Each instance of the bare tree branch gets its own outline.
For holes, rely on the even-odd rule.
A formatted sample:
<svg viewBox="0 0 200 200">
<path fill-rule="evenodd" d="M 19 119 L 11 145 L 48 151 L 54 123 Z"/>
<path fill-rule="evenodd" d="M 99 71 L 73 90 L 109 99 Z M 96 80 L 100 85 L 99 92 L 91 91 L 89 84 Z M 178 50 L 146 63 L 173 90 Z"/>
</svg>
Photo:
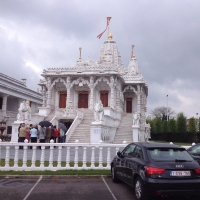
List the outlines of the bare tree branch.
<svg viewBox="0 0 200 200">
<path fill-rule="evenodd" d="M 159 107 L 158 107 L 152 110 L 151 113 L 154 117 L 163 118 L 161 119 L 166 120 L 168 115 L 168 117 L 169 117 L 174 114 L 175 114 L 175 111 L 172 110 L 172 108 L 163 106 Z"/>
</svg>

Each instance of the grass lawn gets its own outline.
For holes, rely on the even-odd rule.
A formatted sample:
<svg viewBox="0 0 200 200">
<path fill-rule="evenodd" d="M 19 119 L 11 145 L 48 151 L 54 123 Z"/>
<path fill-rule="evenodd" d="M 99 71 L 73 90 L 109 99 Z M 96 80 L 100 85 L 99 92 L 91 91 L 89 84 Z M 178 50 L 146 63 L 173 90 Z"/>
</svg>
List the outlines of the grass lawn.
<svg viewBox="0 0 200 200">
<path fill-rule="evenodd" d="M 111 174 L 110 170 L 62 170 L 54 171 L 50 171 L 46 170 L 48 171 L 0 171 L 0 175 L 2 176 L 3 175 L 7 176 L 8 175 L 87 175 L 111 175 Z"/>
<path fill-rule="evenodd" d="M 72 170 L 65 170 L 51 171 L 45 170 L 47 171 L 0 171 L 0 175 L 111 175 L 110 170 L 76 170 L 70 169 Z M 0 162 L 0 166 L 5 166 L 5 159 L 1 159 Z M 10 159 L 9 164 L 9 166 L 14 166 L 14 160 L 12 159 Z M 18 161 L 18 165 L 20 168 L 23 164 L 23 161 L 21 160 Z M 37 168 L 38 167 L 40 166 L 40 162 L 38 159 L 35 164 Z M 49 166 L 49 162 L 45 160 L 44 165 L 45 167 Z M 29 159 L 27 162 L 27 167 L 29 167 L 31 166 L 31 162 Z M 66 166 L 66 162 L 61 162 L 61 166 L 64 167 Z M 53 164 L 54 167 L 58 166 L 57 165 L 57 161 L 54 161 Z M 83 163 L 82 162 L 78 162 L 78 166 L 81 167 Z M 74 162 L 70 162 L 70 167 L 74 166 Z M 88 162 L 86 165 L 89 166 L 92 164 Z M 95 166 L 98 167 L 99 163 L 95 163 Z M 106 165 L 104 162 L 103 164 L 104 168 Z"/>
</svg>

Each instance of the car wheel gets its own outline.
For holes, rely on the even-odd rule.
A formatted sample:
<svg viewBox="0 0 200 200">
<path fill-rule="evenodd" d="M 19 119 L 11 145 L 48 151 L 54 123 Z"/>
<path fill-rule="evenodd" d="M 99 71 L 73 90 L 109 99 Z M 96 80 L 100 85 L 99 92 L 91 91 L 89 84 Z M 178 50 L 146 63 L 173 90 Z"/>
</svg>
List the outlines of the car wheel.
<svg viewBox="0 0 200 200">
<path fill-rule="evenodd" d="M 134 183 L 135 197 L 137 200 L 145 200 L 146 199 L 145 190 L 144 192 L 143 182 L 141 178 L 137 177 Z"/>
<path fill-rule="evenodd" d="M 112 175 L 112 181 L 114 182 L 118 182 L 119 180 L 117 177 L 116 173 L 115 168 L 113 165 L 111 169 Z"/>
</svg>

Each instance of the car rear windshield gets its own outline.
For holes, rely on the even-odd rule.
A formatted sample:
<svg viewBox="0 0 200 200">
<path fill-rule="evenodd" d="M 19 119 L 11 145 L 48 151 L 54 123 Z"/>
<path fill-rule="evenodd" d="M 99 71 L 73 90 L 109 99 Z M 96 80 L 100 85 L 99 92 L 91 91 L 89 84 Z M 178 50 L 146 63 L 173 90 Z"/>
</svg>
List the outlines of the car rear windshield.
<svg viewBox="0 0 200 200">
<path fill-rule="evenodd" d="M 193 159 L 190 155 L 185 149 L 181 148 L 180 149 L 174 148 L 150 148 L 146 151 L 148 151 L 148 156 L 149 154 L 150 158 L 156 161 L 188 161 L 192 161 Z"/>
</svg>

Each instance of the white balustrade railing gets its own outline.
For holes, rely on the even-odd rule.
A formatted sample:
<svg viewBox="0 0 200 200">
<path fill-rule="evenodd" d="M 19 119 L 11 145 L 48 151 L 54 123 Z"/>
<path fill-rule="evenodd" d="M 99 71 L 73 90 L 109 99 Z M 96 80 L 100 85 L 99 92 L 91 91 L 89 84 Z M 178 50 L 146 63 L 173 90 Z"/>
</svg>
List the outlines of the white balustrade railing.
<svg viewBox="0 0 200 200">
<path fill-rule="evenodd" d="M 94 143 L 56 143 L 52 140 L 48 143 L 29 143 L 26 139 L 24 143 L 8 142 L 0 142 L 0 170 L 5 171 L 13 170 L 16 171 L 40 171 L 49 170 L 53 171 L 60 170 L 86 170 L 90 169 L 105 170 L 110 170 L 110 163 L 112 159 L 111 156 L 114 157 L 119 149 L 123 149 L 127 144 L 116 144 Z M 19 149 L 22 147 L 24 149 Z"/>
<path fill-rule="evenodd" d="M 26 139 L 24 143 L 8 142 L 2 142 L 0 138 L 0 171 L 7 171 L 11 170 L 18 171 L 40 171 L 49 170 L 53 171 L 60 170 L 87 170 L 91 169 L 98 170 L 110 170 L 110 163 L 112 159 L 118 151 L 122 149 L 127 145 L 125 140 L 123 144 L 106 144 L 101 141 L 98 143 L 56 143 L 52 140 L 48 143 L 29 143 Z M 190 146 L 184 146 L 186 149 Z M 23 149 L 20 148 L 23 147 Z"/>
</svg>

